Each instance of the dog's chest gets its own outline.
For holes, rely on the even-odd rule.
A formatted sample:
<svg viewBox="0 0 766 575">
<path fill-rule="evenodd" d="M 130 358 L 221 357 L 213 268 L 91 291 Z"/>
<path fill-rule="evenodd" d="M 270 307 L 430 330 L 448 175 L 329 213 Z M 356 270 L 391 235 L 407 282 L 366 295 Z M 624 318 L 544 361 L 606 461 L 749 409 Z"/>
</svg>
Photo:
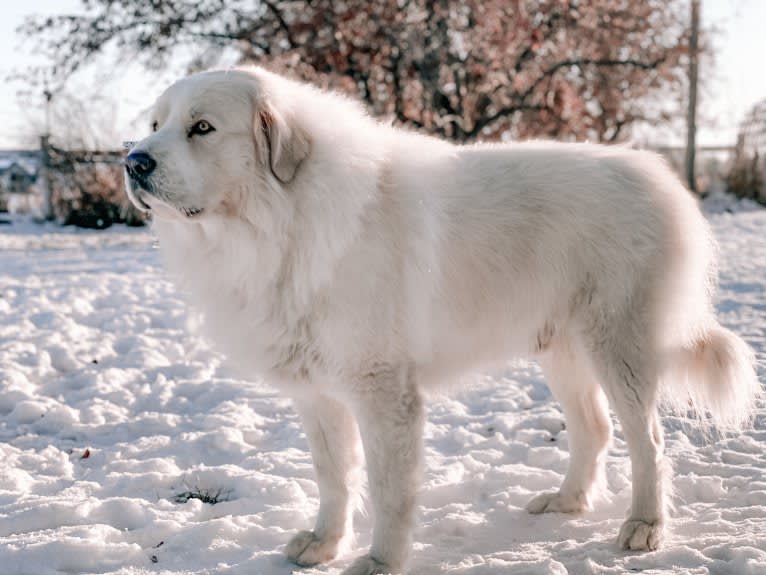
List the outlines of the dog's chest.
<svg viewBox="0 0 766 575">
<path fill-rule="evenodd" d="M 226 269 L 216 269 L 214 265 L 210 273 L 201 274 L 192 282 L 199 284 L 192 292 L 195 306 L 203 313 L 205 326 L 215 346 L 239 367 L 254 375 L 262 375 L 272 380 L 295 382 L 311 380 L 325 365 L 316 338 L 313 315 L 294 303 L 289 296 L 287 291 L 261 284 L 249 274 L 226 275 Z"/>
</svg>

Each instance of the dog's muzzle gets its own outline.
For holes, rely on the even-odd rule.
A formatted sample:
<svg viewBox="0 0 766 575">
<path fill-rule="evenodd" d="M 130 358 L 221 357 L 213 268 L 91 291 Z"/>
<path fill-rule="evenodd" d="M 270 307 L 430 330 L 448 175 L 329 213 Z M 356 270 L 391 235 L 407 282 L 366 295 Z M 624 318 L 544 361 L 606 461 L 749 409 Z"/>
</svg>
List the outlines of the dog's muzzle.
<svg viewBox="0 0 766 575">
<path fill-rule="evenodd" d="M 125 160 L 125 166 L 130 178 L 141 186 L 146 189 L 149 177 L 155 169 L 157 165 L 156 161 L 147 153 L 139 151 L 129 153 Z"/>
<path fill-rule="evenodd" d="M 129 153 L 124 162 L 127 177 L 130 181 L 126 188 L 129 197 L 136 207 L 143 211 L 150 211 L 151 207 L 147 203 L 142 196 L 143 193 L 151 193 L 152 188 L 149 177 L 155 169 L 157 165 L 156 161 L 146 152 L 137 151 Z"/>
</svg>

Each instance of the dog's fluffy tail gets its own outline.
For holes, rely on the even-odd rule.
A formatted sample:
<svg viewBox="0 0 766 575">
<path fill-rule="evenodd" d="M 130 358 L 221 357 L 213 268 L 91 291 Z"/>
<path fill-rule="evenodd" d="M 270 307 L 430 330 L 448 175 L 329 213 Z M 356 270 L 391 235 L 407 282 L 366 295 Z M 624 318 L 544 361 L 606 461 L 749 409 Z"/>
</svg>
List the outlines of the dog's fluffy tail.
<svg viewBox="0 0 766 575">
<path fill-rule="evenodd" d="M 738 430 L 749 422 L 755 402 L 762 392 L 761 387 L 756 375 L 754 354 L 748 345 L 737 335 L 713 321 L 686 345 L 670 353 L 663 378 L 666 400 L 676 412 L 694 411 L 699 418 L 710 418 L 720 430 Z"/>
</svg>

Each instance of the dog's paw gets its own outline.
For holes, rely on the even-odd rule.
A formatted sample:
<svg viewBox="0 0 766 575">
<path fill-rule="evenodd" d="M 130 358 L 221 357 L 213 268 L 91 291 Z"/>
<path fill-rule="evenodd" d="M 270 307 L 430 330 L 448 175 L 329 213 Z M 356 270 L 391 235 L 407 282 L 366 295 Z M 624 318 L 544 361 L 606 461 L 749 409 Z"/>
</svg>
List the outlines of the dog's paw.
<svg viewBox="0 0 766 575">
<path fill-rule="evenodd" d="M 578 496 L 566 495 L 559 492 L 550 492 L 541 494 L 535 497 L 526 505 L 526 509 L 529 513 L 538 514 L 549 512 L 570 513 L 581 513 L 591 509 L 586 496 L 583 493 Z"/>
<path fill-rule="evenodd" d="M 293 537 L 287 545 L 285 551 L 288 560 L 300 566 L 306 567 L 328 562 L 335 558 L 338 552 L 340 538 L 329 538 L 321 539 L 312 531 L 301 531 Z"/>
<path fill-rule="evenodd" d="M 659 521 L 650 523 L 639 519 L 628 519 L 622 526 L 618 538 L 618 543 L 622 549 L 631 550 L 655 550 L 661 545 L 662 541 L 664 528 L 662 522 Z"/>
<path fill-rule="evenodd" d="M 385 564 L 368 555 L 364 555 L 355 560 L 347 569 L 343 571 L 341 575 L 400 575 L 401 571 L 399 570 L 394 570 Z"/>
</svg>

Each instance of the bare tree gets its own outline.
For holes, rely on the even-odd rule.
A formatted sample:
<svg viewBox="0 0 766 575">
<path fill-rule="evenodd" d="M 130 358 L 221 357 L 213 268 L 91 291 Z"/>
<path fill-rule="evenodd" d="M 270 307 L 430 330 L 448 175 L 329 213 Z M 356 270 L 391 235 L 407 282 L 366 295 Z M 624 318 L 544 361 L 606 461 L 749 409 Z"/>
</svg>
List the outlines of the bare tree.
<svg viewBox="0 0 766 575">
<path fill-rule="evenodd" d="M 636 121 L 663 121 L 671 111 L 658 103 L 681 88 L 686 37 L 683 0 L 381 0 L 373 2 L 350 0 L 83 0 L 85 15 L 29 19 L 20 32 L 42 40 L 51 57 L 54 77 L 64 79 L 112 44 L 124 58 L 138 58 L 148 66 L 160 66 L 176 49 L 190 52 L 190 67 L 207 66 L 228 49 L 235 51 L 241 62 L 257 62 L 360 95 L 376 115 L 393 117 L 398 122 L 460 141 L 534 136 L 613 141 L 626 137 L 626 128 Z M 655 105 L 645 106 L 647 98 L 655 97 Z"/>
<path fill-rule="evenodd" d="M 115 111 L 116 103 L 105 94 L 95 94 L 78 86 L 71 85 L 57 91 L 46 89 L 41 99 L 37 90 L 28 89 L 20 96 L 32 102 L 34 97 L 45 106 L 29 106 L 25 107 L 26 121 L 33 133 L 44 134 L 40 139 L 41 162 L 38 183 L 42 196 L 42 218 L 85 227 L 104 228 L 118 222 L 141 226 L 145 219 L 130 203 L 124 191 L 121 154 L 115 151 L 119 139 L 116 134 Z"/>
<path fill-rule="evenodd" d="M 73 90 L 66 89 L 53 94 L 48 108 L 43 114 L 39 108 L 26 109 L 26 120 L 31 132 L 38 134 L 48 134 L 50 138 L 57 146 L 75 149 L 89 149 L 94 150 L 117 149 L 120 141 L 117 131 L 115 116 L 115 102 L 105 97 L 89 94 L 87 98 L 74 95 Z"/>
</svg>

